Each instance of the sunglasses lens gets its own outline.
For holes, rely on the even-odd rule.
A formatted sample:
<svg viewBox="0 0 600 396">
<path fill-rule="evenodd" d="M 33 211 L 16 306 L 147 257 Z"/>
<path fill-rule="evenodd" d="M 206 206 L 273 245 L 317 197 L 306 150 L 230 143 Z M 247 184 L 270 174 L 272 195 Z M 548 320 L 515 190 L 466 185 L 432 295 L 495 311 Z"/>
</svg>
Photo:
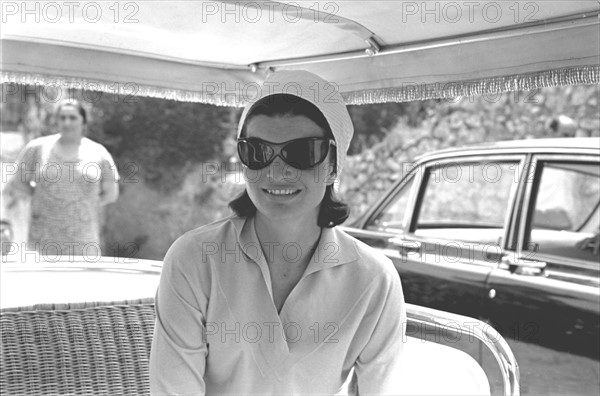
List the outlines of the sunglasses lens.
<svg viewBox="0 0 600 396">
<path fill-rule="evenodd" d="M 249 168 L 255 170 L 263 168 L 268 165 L 273 155 L 273 149 L 268 145 L 259 141 L 253 140 L 244 140 L 238 142 L 238 151 L 241 162 Z"/>
<path fill-rule="evenodd" d="M 323 161 L 327 155 L 329 147 L 329 141 L 325 139 L 304 138 L 295 140 L 283 146 L 281 150 L 281 156 L 288 165 L 301 170 L 310 168 Z M 255 170 L 261 169 L 270 164 L 274 157 L 276 148 L 272 147 L 270 143 L 255 138 L 238 140 L 238 152 L 241 162 L 249 168 Z"/>
<path fill-rule="evenodd" d="M 298 169 L 308 169 L 323 161 L 327 154 L 328 150 L 329 142 L 323 139 L 300 139 L 285 146 L 282 153 L 287 163 Z"/>
</svg>

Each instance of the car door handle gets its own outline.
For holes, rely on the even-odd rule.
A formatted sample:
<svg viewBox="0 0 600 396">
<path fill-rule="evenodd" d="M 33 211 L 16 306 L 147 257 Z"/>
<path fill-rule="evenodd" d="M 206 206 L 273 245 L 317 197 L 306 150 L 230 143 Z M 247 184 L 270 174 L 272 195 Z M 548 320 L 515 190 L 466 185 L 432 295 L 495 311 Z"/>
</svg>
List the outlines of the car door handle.
<svg viewBox="0 0 600 396">
<path fill-rule="evenodd" d="M 416 253 L 420 255 L 422 246 L 421 242 L 404 240 L 404 239 L 396 237 L 388 239 L 388 243 L 395 247 L 399 250 L 401 254 Z"/>
<path fill-rule="evenodd" d="M 547 263 L 542 261 L 535 260 L 521 259 L 516 260 L 508 255 L 501 258 L 501 265 L 506 267 L 510 272 L 522 275 L 541 275 L 544 273 Z"/>
</svg>

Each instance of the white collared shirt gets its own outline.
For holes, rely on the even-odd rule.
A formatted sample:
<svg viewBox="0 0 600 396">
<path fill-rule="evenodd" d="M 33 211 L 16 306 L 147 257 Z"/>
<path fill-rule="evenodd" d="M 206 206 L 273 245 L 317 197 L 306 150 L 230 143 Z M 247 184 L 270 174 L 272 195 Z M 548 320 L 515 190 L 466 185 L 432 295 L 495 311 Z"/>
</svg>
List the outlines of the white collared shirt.
<svg viewBox="0 0 600 396">
<path fill-rule="evenodd" d="M 400 366 L 403 361 L 403 341 L 406 328 L 406 312 L 400 279 L 391 261 L 382 254 L 336 228 L 323 228 L 318 245 L 303 275 L 286 300 L 279 315 L 273 301 L 269 270 L 253 225 L 254 219 L 232 216 L 186 233 L 173 244 L 166 255 L 156 299 L 157 317 L 150 359 L 150 381 L 152 394 L 280 394 L 336 394 L 340 389 L 353 367 L 359 394 L 400 394 Z"/>
</svg>

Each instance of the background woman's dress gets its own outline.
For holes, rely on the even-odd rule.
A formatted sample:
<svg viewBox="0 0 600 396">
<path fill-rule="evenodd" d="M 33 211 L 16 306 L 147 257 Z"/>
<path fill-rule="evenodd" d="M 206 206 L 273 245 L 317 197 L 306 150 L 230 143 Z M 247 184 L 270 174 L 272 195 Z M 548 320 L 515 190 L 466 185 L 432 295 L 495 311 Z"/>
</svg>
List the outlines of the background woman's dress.
<svg viewBox="0 0 600 396">
<path fill-rule="evenodd" d="M 78 159 L 63 159 L 54 148 L 60 135 L 52 135 L 34 140 L 25 148 L 19 163 L 24 168 L 22 173 L 25 177 L 25 185 L 33 185 L 28 243 L 28 248 L 36 250 L 45 255 L 74 255 L 95 256 L 100 255 L 101 206 L 100 201 L 102 180 L 118 182 L 118 174 L 113 159 L 104 147 L 86 138 L 82 139 Z"/>
</svg>

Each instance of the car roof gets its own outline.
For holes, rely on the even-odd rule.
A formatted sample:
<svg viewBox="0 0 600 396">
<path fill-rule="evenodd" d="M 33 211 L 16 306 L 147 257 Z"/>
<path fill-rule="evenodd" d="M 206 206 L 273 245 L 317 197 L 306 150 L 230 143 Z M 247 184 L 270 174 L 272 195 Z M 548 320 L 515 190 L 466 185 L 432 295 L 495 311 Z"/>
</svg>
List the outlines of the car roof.
<svg viewBox="0 0 600 396">
<path fill-rule="evenodd" d="M 563 151 L 583 150 L 594 153 L 600 154 L 600 139 L 595 137 L 585 138 L 554 138 L 532 139 L 503 141 L 458 147 L 431 152 L 423 155 L 416 159 L 420 161 L 427 160 L 433 157 L 445 156 L 446 155 L 451 156 L 457 154 L 466 154 L 475 153 L 481 151 L 486 151 L 520 153 L 541 152 L 555 153 Z"/>
</svg>

